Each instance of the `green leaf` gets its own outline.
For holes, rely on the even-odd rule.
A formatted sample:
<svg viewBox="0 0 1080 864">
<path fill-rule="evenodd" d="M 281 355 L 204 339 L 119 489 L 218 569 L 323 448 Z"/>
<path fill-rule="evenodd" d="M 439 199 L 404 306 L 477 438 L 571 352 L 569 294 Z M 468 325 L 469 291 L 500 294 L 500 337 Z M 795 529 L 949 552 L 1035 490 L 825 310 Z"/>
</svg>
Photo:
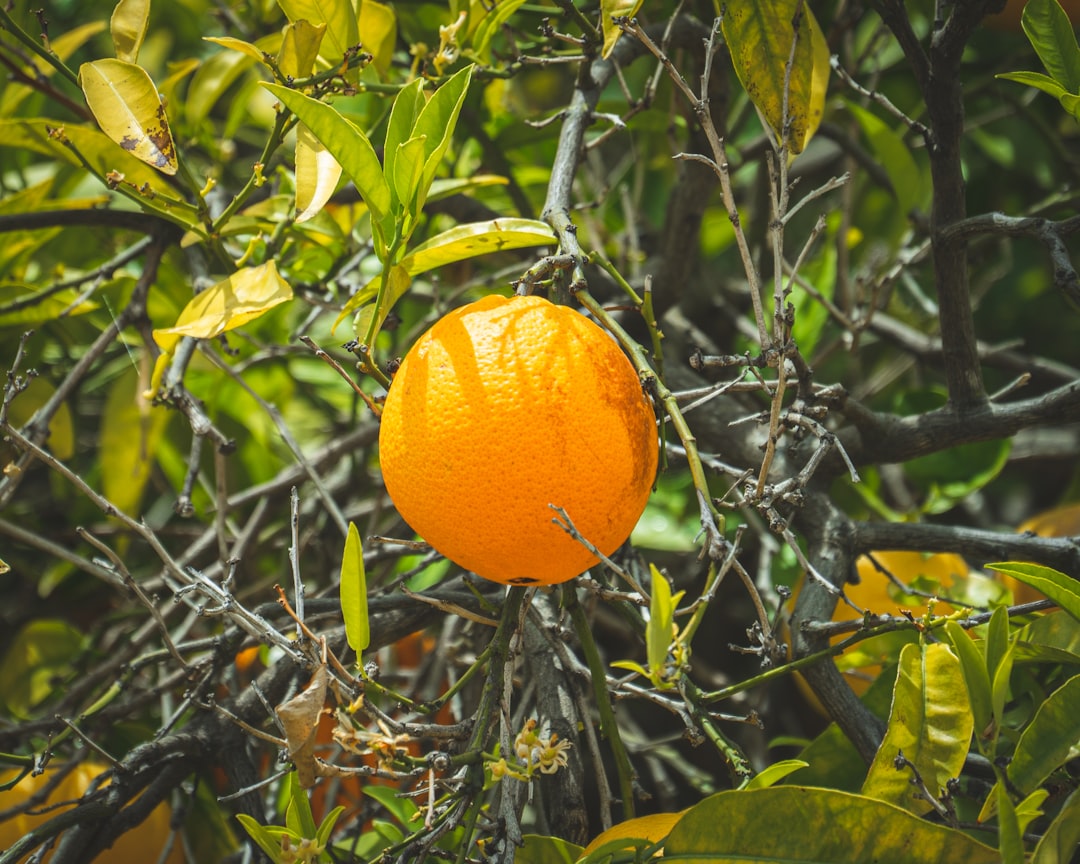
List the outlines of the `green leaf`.
<svg viewBox="0 0 1080 864">
<path fill-rule="evenodd" d="M 354 332 L 358 337 L 372 344 L 392 308 L 408 289 L 412 280 L 406 271 L 399 265 L 393 265 L 386 274 L 386 285 L 381 294 L 375 291 L 378 301 L 360 309 L 354 320 Z M 383 278 L 381 274 L 373 283 Z M 365 287 L 365 294 L 369 289 Z"/>
<path fill-rule="evenodd" d="M 490 62 L 489 48 L 491 40 L 500 29 L 527 0 L 502 0 L 494 5 L 478 4 L 470 9 L 470 17 L 475 11 L 483 11 L 483 16 L 475 27 L 470 19 L 471 42 L 473 54 L 483 62 Z M 608 55 L 607 42 L 607 33 L 605 27 L 605 47 L 604 58 Z M 609 5 L 610 0 L 603 0 L 602 7 Z M 640 7 L 643 0 L 636 0 L 636 6 Z M 609 21 L 604 12 L 602 8 L 602 14 Z"/>
<path fill-rule="evenodd" d="M 314 839 L 317 831 L 307 792 L 301 785 L 297 772 L 293 771 L 289 776 L 289 801 L 286 814 L 286 824 L 288 828 L 302 838 Z"/>
<path fill-rule="evenodd" d="M 344 549 L 340 573 L 340 599 L 348 643 L 355 652 L 358 660 L 370 643 L 370 631 L 365 571 L 360 536 L 355 524 L 350 522 Z"/>
<path fill-rule="evenodd" d="M 545 245 L 555 245 L 557 241 L 553 231 L 546 223 L 535 220 L 515 218 L 508 218 L 460 225 L 439 234 L 412 249 L 401 262 L 401 266 L 412 276 L 458 261 L 505 250 Z"/>
<path fill-rule="evenodd" d="M 954 621 L 947 621 L 945 627 L 947 636 L 960 662 L 974 721 L 974 731 L 977 736 L 981 736 L 989 727 L 993 717 L 991 687 L 985 658 L 967 631 Z"/>
<path fill-rule="evenodd" d="M 277 58 L 278 66 L 281 74 L 295 78 L 308 76 L 312 74 L 326 30 L 326 24 L 314 25 L 304 19 L 286 25 Z"/>
<path fill-rule="evenodd" d="M 400 823 L 406 826 L 410 825 L 418 810 L 417 806 L 412 800 L 399 797 L 398 791 L 393 787 L 365 785 L 362 789 L 363 794 L 377 801 Z"/>
<path fill-rule="evenodd" d="M 83 635 L 66 621 L 41 618 L 33 621 L 22 627 L 11 641 L 0 663 L 0 699 L 11 713 L 21 718 L 30 716 L 30 711 L 66 682 L 75 672 L 74 662 L 82 649 Z"/>
<path fill-rule="evenodd" d="M 673 640 L 674 612 L 675 605 L 669 584 L 666 579 L 654 565 L 650 565 L 651 576 L 650 617 L 646 631 L 647 662 L 650 673 L 657 675 L 658 681 L 662 676 L 669 650 Z"/>
<path fill-rule="evenodd" d="M 232 37 L 204 37 L 204 41 L 218 45 L 229 50 L 237 52 L 266 65 L 266 57 L 264 52 L 256 45 L 246 41 Z"/>
<path fill-rule="evenodd" d="M 992 682 L 1000 664 L 1010 647 L 1009 622 L 1007 609 L 1003 607 L 996 607 L 992 613 L 983 647 L 985 654 L 985 662 L 989 680 Z"/>
<path fill-rule="evenodd" d="M 396 160 L 401 146 L 413 136 L 413 128 L 425 100 L 423 93 L 424 79 L 417 78 L 401 90 L 395 98 L 389 115 L 384 150 L 385 174 L 389 179 L 397 176 Z M 392 197 L 395 203 L 395 211 L 400 200 L 394 183 L 391 187 Z"/>
<path fill-rule="evenodd" d="M 1021 20 L 1024 31 L 1050 76 L 1059 82 L 1070 93 L 1080 92 L 1080 51 L 1072 24 L 1067 15 L 1056 0 L 1029 0 L 1024 9 Z"/>
<path fill-rule="evenodd" d="M 931 809 L 931 804 L 913 794 L 910 769 L 897 769 L 894 761 L 901 752 L 915 766 L 931 793 L 935 794 L 960 773 L 967 755 L 973 729 L 973 718 L 965 700 L 956 697 L 964 691 L 964 680 L 959 659 L 944 643 L 924 644 L 909 643 L 902 648 L 888 726 L 862 789 L 862 794 L 892 803 L 920 815 Z"/>
<path fill-rule="evenodd" d="M 428 191 L 451 140 L 469 87 L 474 67 L 470 65 L 456 73 L 440 87 L 421 109 L 412 130 L 410 137 L 426 136 L 424 151 L 424 168 L 420 183 L 416 207 L 418 212 L 426 200 Z"/>
<path fill-rule="evenodd" d="M 316 26 L 325 25 L 326 33 L 319 56 L 325 67 L 332 67 L 341 63 L 347 50 L 359 42 L 358 23 L 354 4 L 349 0 L 277 0 L 280 6 L 292 23 L 302 20 Z"/>
<path fill-rule="evenodd" d="M 1024 852 L 1020 828 L 1015 809 L 1006 789 L 999 782 L 996 786 L 996 796 L 999 843 L 999 849 L 1001 853 L 1002 864 L 1024 864 Z"/>
<path fill-rule="evenodd" d="M 119 0 L 111 16 L 110 28 L 116 54 L 118 59 L 132 63 L 137 62 L 138 54 L 146 34 L 150 8 L 150 0 Z"/>
<path fill-rule="evenodd" d="M 877 161 L 887 174 L 900 211 L 907 214 L 920 205 L 922 196 L 922 178 L 917 164 L 902 136 L 889 127 L 885 122 L 871 112 L 848 100 L 845 106 L 859 124 Z"/>
<path fill-rule="evenodd" d="M 582 851 L 582 862 L 598 862 L 610 860 L 608 856 L 620 851 L 643 848 L 661 841 L 668 835 L 672 828 L 685 814 L 686 810 L 677 812 L 663 812 L 629 819 L 614 825 L 597 836 Z"/>
<path fill-rule="evenodd" d="M 393 183 L 393 188 L 403 211 L 403 218 L 411 218 L 413 223 L 420 217 L 420 211 L 418 195 L 423 167 L 423 155 L 426 136 L 418 136 L 409 139 L 397 148 L 393 174 L 389 175 Z"/>
<path fill-rule="evenodd" d="M 664 863 L 695 861 L 699 864 L 742 861 L 803 862 L 873 862 L 877 864 L 957 864 L 999 864 L 998 852 L 956 830 L 924 821 L 905 810 L 875 799 L 832 790 L 792 786 L 780 786 L 750 791 L 729 791 L 710 796 L 688 810 L 668 835 L 664 848 Z"/>
<path fill-rule="evenodd" d="M 1049 567 L 1021 562 L 1005 562 L 985 565 L 990 569 L 1009 575 L 1041 592 L 1080 622 L 1080 584 L 1077 580 Z"/>
<path fill-rule="evenodd" d="M 637 14 L 643 4 L 643 0 L 601 0 L 601 26 L 604 39 L 602 50 L 602 58 L 607 59 L 622 33 L 621 29 L 613 22 L 613 17 L 623 17 L 632 18 Z"/>
<path fill-rule="evenodd" d="M 745 0 L 728 5 L 721 25 L 738 79 L 779 142 L 785 135 L 785 119 L 787 123 L 786 142 L 790 156 L 801 153 L 816 130 L 822 117 L 830 67 L 828 45 L 808 5 L 799 0 Z M 788 66 L 796 33 L 792 23 L 799 7 L 802 9 L 793 61 L 788 77 Z M 787 105 L 787 118 L 784 113 L 785 100 Z"/>
<path fill-rule="evenodd" d="M 1012 81 L 1034 87 L 1059 99 L 1068 92 L 1061 84 L 1054 79 L 1040 73 L 1025 71 L 1002 73 L 995 76 L 1000 79 Z"/>
<path fill-rule="evenodd" d="M 1006 773 L 1014 786 L 1024 794 L 1032 792 L 1048 778 L 1051 773 L 1066 762 L 1072 749 L 1080 739 L 1080 674 L 1069 679 L 1043 701 L 1033 718 L 1021 735 Z"/>
<path fill-rule="evenodd" d="M 1014 656 L 1014 650 L 1011 644 L 1005 654 L 1001 659 L 991 679 L 991 703 L 995 726 L 999 728 L 1003 727 L 1005 707 L 1008 700 Z"/>
<path fill-rule="evenodd" d="M 106 399 L 98 439 L 103 495 L 122 512 L 134 517 L 140 516 L 139 509 L 161 439 L 170 416 L 169 410 L 162 405 L 153 406 L 140 391 L 137 369 L 130 367 L 111 384 Z"/>
<path fill-rule="evenodd" d="M 315 836 L 316 843 L 320 846 L 325 847 L 329 840 L 330 836 L 337 821 L 341 814 L 345 811 L 346 807 L 341 804 L 330 811 L 322 821 L 319 826 Z"/>
<path fill-rule="evenodd" d="M 1037 845 L 1030 864 L 1069 864 L 1073 861 L 1076 849 L 1080 846 L 1080 791 L 1073 791 L 1069 796 Z"/>
<path fill-rule="evenodd" d="M 527 834 L 522 837 L 523 845 L 516 850 L 514 857 L 514 864 L 574 864 L 581 855 L 582 847 L 559 838 L 553 837 Z"/>
<path fill-rule="evenodd" d="M 103 132 L 118 145 L 142 161 L 168 175 L 174 175 L 178 167 L 176 153 L 165 110 L 153 81 L 141 67 L 121 60 L 104 59 L 81 65 L 78 78 L 87 104 Z"/>
<path fill-rule="evenodd" d="M 391 211 L 391 193 L 378 158 L 367 136 L 356 126 L 331 106 L 306 96 L 298 91 L 280 85 L 262 82 L 263 86 L 300 119 L 338 162 L 356 186 L 372 214 L 373 227 L 382 230 L 382 224 Z M 380 257 L 386 256 L 385 235 L 384 237 Z"/>
<path fill-rule="evenodd" d="M 791 774 L 804 768 L 809 767 L 809 763 L 800 759 L 780 760 L 770 765 L 747 782 L 744 788 L 747 790 L 769 788 Z"/>
<path fill-rule="evenodd" d="M 55 392 L 53 385 L 44 377 L 34 377 L 10 404 L 8 414 L 8 421 L 17 428 L 23 426 L 31 420 L 37 411 L 51 399 Z M 59 408 L 49 422 L 47 443 L 49 451 L 58 459 L 65 460 L 72 458 L 75 451 L 74 427 L 71 412 L 66 402 L 61 402 Z"/>
<path fill-rule="evenodd" d="M 253 818 L 245 814 L 237 814 L 236 818 L 248 834 L 271 860 L 277 864 L 282 861 L 281 853 L 280 832 L 276 832 L 262 825 Z"/>
<path fill-rule="evenodd" d="M 305 124 L 298 124 L 295 157 L 296 209 L 296 224 L 308 221 L 319 213 L 334 193 L 343 170 L 335 158 L 310 131 Z"/>
</svg>

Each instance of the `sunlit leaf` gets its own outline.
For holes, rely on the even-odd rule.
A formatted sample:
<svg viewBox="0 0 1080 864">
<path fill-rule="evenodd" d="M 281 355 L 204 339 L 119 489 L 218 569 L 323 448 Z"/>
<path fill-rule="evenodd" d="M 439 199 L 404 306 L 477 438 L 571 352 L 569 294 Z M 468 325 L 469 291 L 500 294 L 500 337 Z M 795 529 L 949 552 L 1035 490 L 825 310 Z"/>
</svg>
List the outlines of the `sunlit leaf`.
<svg viewBox="0 0 1080 864">
<path fill-rule="evenodd" d="M 1007 769 L 1008 776 L 1015 788 L 1026 794 L 1036 789 L 1055 770 L 1067 761 L 1071 750 L 1080 740 L 1080 674 L 1069 679 L 1043 701 L 1032 720 L 1023 731 Z"/>
<path fill-rule="evenodd" d="M 110 28 L 116 54 L 118 59 L 132 63 L 137 62 L 138 54 L 146 34 L 149 18 L 150 0 L 119 0 L 113 12 L 110 22 Z"/>
<path fill-rule="evenodd" d="M 973 718 L 966 699 L 956 697 L 964 692 L 964 680 L 959 659 L 944 643 L 924 644 L 909 643 L 902 648 L 887 730 L 862 788 L 862 794 L 894 804 L 921 815 L 931 809 L 931 804 L 913 793 L 910 768 L 897 768 L 895 761 L 900 752 L 913 764 L 933 795 L 946 786 L 947 781 L 959 775 L 966 759 L 973 729 Z"/>
<path fill-rule="evenodd" d="M 141 67 L 121 60 L 105 59 L 81 65 L 79 72 L 79 80 L 88 105 L 103 132 L 126 151 L 130 152 L 142 161 L 169 175 L 175 174 L 177 170 L 176 154 L 164 106 L 150 77 Z"/>
<path fill-rule="evenodd" d="M 1059 82 L 1070 93 L 1080 93 L 1080 51 L 1073 26 L 1068 16 L 1056 0 L 1030 0 L 1025 5 L 1021 20 L 1024 31 L 1050 76 Z"/>
<path fill-rule="evenodd" d="M 960 831 L 925 821 L 900 808 L 875 799 L 832 790 L 785 785 L 750 791 L 729 791 L 710 796 L 689 809 L 669 834 L 664 845 L 664 862 L 726 862 L 730 861 L 817 862 L 872 862 L 876 864 L 957 864 L 1000 864 L 997 851 L 980 843 Z"/>
<path fill-rule="evenodd" d="M 454 262 L 504 250 L 556 244 L 556 238 L 550 226 L 537 220 L 509 218 L 456 226 L 433 237 L 411 250 L 400 263 L 413 276 Z"/>
<path fill-rule="evenodd" d="M 674 611 L 675 605 L 669 583 L 654 565 L 650 565 L 651 579 L 650 616 L 646 631 L 646 655 L 650 672 L 661 674 L 666 662 L 669 648 L 673 640 Z"/>
<path fill-rule="evenodd" d="M 264 64 L 266 63 L 266 55 L 262 50 L 252 43 L 232 37 L 204 37 L 204 40 L 244 55 Z"/>
<path fill-rule="evenodd" d="M 435 92 L 421 109 L 409 137 L 425 136 L 424 155 L 424 168 L 419 187 L 417 206 L 421 208 L 451 140 L 471 79 L 474 67 L 470 65 L 456 73 Z"/>
<path fill-rule="evenodd" d="M 1019 562 L 1006 562 L 985 565 L 990 569 L 1007 574 L 1039 591 L 1075 618 L 1080 621 L 1080 584 L 1077 580 L 1051 568 L 1039 565 Z"/>
<path fill-rule="evenodd" d="M 322 44 L 319 56 L 325 66 L 332 67 L 340 64 L 347 50 L 359 42 L 358 26 L 356 12 L 352 0 L 278 0 L 279 4 L 291 22 L 305 20 L 312 25 L 326 25 L 326 34 Z"/>
<path fill-rule="evenodd" d="M 298 211 L 295 222 L 301 223 L 310 219 L 319 213 L 335 191 L 342 172 L 341 166 L 304 124 L 300 124 L 297 130 L 297 135 L 295 159 L 296 205 Z"/>
<path fill-rule="evenodd" d="M 394 164 L 394 172 L 390 177 L 397 199 L 401 204 L 405 214 L 415 220 L 419 218 L 420 209 L 417 205 L 421 176 L 424 165 L 423 161 L 426 136 L 416 136 L 399 145 Z"/>
<path fill-rule="evenodd" d="M 102 417 L 99 439 L 99 460 L 101 465 L 102 491 L 105 497 L 122 512 L 135 517 L 140 515 L 139 506 L 154 463 L 157 448 L 170 416 L 168 409 L 163 406 L 152 406 L 139 386 L 137 369 L 130 368 L 112 383 L 107 396 Z"/>
<path fill-rule="evenodd" d="M 296 115 L 339 163 L 356 186 L 371 211 L 374 224 L 382 223 L 390 213 L 391 195 L 381 164 L 367 136 L 356 126 L 331 106 L 306 96 L 298 91 L 279 85 L 264 83 L 265 87 L 287 108 Z"/>
<path fill-rule="evenodd" d="M 829 72 L 829 54 L 827 42 L 809 7 L 800 0 L 743 0 L 743 2 L 728 4 L 722 20 L 723 33 L 738 77 L 751 100 L 761 113 L 778 141 L 785 137 L 785 124 L 788 151 L 792 156 L 802 152 L 819 125 L 823 112 Z M 800 9 L 797 42 L 792 22 Z"/>
<path fill-rule="evenodd" d="M 508 185 L 509 180 L 504 176 L 489 174 L 478 174 L 469 177 L 455 178 L 438 178 L 434 180 L 429 190 L 428 201 L 434 201 L 454 195 L 467 193 L 480 188 L 496 185 Z"/>
<path fill-rule="evenodd" d="M 358 26 L 359 38 L 364 50 L 372 55 L 372 64 L 380 75 L 385 75 L 389 70 L 397 37 L 397 18 L 391 7 L 376 0 L 362 0 L 359 13 Z"/>
<path fill-rule="evenodd" d="M 279 69 L 281 74 L 295 78 L 311 76 L 326 30 L 326 24 L 314 25 L 305 20 L 299 20 L 286 26 L 277 59 Z"/>
<path fill-rule="evenodd" d="M 809 762 L 799 759 L 790 759 L 777 762 L 770 765 L 749 780 L 744 788 L 747 790 L 767 788 L 772 786 L 791 774 L 809 766 Z"/>
<path fill-rule="evenodd" d="M 180 314 L 174 327 L 153 330 L 154 339 L 165 353 L 170 353 L 181 337 L 211 338 L 241 326 L 262 315 L 270 309 L 293 298 L 291 287 L 279 274 L 275 262 L 271 260 L 262 265 L 244 268 L 195 296 Z"/>
<path fill-rule="evenodd" d="M 354 524 L 350 522 L 345 544 L 340 573 L 340 599 L 348 644 L 356 653 L 358 663 L 362 653 L 370 643 L 370 632 L 365 570 L 359 533 Z"/>
<path fill-rule="evenodd" d="M 413 128 L 425 101 L 423 93 L 424 79 L 418 78 L 404 87 L 396 96 L 390 110 L 384 146 L 385 176 L 392 179 L 397 176 L 396 162 L 400 149 L 405 142 L 413 138 Z M 395 181 L 391 186 L 392 199 L 396 206 L 400 201 Z"/>
<path fill-rule="evenodd" d="M 655 843 L 665 838 L 674 826 L 685 815 L 685 811 L 658 813 L 629 819 L 612 826 L 595 837 L 583 850 L 582 856 L 586 857 L 603 849 L 605 854 L 611 854 L 615 852 L 640 846 L 631 841 L 646 841 L 645 845 Z"/>
<path fill-rule="evenodd" d="M 602 55 L 605 60 L 609 56 L 622 32 L 614 23 L 613 18 L 618 17 L 633 18 L 643 5 L 643 0 L 601 0 L 601 23 L 604 40 L 602 50 Z"/>
</svg>

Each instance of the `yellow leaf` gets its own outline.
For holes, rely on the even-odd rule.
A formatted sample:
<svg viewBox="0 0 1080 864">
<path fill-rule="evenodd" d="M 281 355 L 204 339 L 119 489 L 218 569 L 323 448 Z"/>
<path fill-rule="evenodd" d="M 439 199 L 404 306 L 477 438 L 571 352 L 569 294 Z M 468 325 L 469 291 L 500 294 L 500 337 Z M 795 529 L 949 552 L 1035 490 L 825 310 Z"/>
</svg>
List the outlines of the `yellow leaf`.
<svg viewBox="0 0 1080 864">
<path fill-rule="evenodd" d="M 583 851 L 581 857 L 585 857 L 602 847 L 608 847 L 608 851 L 613 853 L 622 848 L 632 848 L 634 844 L 629 841 L 644 840 L 650 845 L 664 839 L 686 811 L 679 812 L 654 814 L 630 819 L 616 825 L 597 836 Z M 621 847 L 608 845 L 621 840 L 628 841 Z"/>
<path fill-rule="evenodd" d="M 266 58 L 264 52 L 254 44 L 243 40 L 232 37 L 204 37 L 204 41 L 210 42 L 220 46 L 240 53 L 252 58 L 261 63 L 266 63 Z"/>
<path fill-rule="evenodd" d="M 614 24 L 613 17 L 624 17 L 631 18 L 635 16 L 643 4 L 643 0 L 602 0 L 601 4 L 602 28 L 604 39 L 602 53 L 604 60 L 609 56 L 622 32 L 619 27 Z"/>
<path fill-rule="evenodd" d="M 279 0 L 279 5 L 291 22 L 305 20 L 315 25 L 326 25 L 326 34 L 319 53 L 319 57 L 325 67 L 333 67 L 340 64 L 347 50 L 355 45 L 359 39 L 356 13 L 352 0 Z"/>
<path fill-rule="evenodd" d="M 176 154 L 164 107 L 151 78 L 141 67 L 121 60 L 104 59 L 81 65 L 79 73 L 79 81 L 88 105 L 103 132 L 116 143 L 142 161 L 169 175 L 175 174 L 177 170 Z"/>
<path fill-rule="evenodd" d="M 414 248 L 400 263 L 410 275 L 416 275 L 449 263 L 503 250 L 556 244 L 556 238 L 551 228 L 546 223 L 535 220 L 516 218 L 503 218 L 489 221 L 459 225 L 445 231 Z"/>
<path fill-rule="evenodd" d="M 278 66 L 283 75 L 295 78 L 311 76 L 326 30 L 326 23 L 314 25 L 304 19 L 286 25 L 281 46 L 278 53 Z"/>
<path fill-rule="evenodd" d="M 35 413 L 53 396 L 55 389 L 48 381 L 40 377 L 30 379 L 27 387 L 11 402 L 7 418 L 11 424 L 18 428 L 30 421 Z M 69 459 L 74 453 L 74 432 L 71 414 L 66 403 L 62 403 L 50 421 L 47 447 L 57 459 L 64 460 Z"/>
<path fill-rule="evenodd" d="M 147 30 L 150 6 L 150 0 L 119 0 L 113 12 L 110 22 L 111 33 L 117 58 L 125 62 L 135 63 Z"/>
<path fill-rule="evenodd" d="M 297 223 L 301 223 L 312 218 L 320 212 L 335 190 L 343 169 L 333 156 L 310 131 L 306 125 L 298 124 L 295 162 Z"/>
<path fill-rule="evenodd" d="M 392 8 L 374 0 L 363 0 L 358 18 L 359 38 L 364 49 L 373 56 L 372 64 L 380 75 L 385 75 L 390 66 L 397 35 L 397 25 L 396 16 Z"/>
<path fill-rule="evenodd" d="M 808 5 L 799 0 L 743 0 L 728 5 L 722 21 L 722 28 L 737 75 L 748 95 L 778 140 L 784 135 L 786 118 L 788 151 L 792 156 L 801 153 L 819 125 L 823 111 L 829 72 L 829 55 L 827 43 Z M 798 20 L 798 37 L 796 42 L 793 21 L 799 7 L 803 10 Z M 788 67 L 794 42 L 795 52 L 788 77 Z M 787 117 L 784 116 L 785 87 L 787 91 Z"/>
</svg>

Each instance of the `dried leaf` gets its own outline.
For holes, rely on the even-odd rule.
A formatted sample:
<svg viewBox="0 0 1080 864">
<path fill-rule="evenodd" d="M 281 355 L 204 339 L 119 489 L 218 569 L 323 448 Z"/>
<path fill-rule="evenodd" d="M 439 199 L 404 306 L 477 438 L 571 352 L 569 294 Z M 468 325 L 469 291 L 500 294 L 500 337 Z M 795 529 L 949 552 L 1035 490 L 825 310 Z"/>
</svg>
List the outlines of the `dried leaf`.
<svg viewBox="0 0 1080 864">
<path fill-rule="evenodd" d="M 314 751 L 316 732 L 326 699 L 328 676 L 327 667 L 323 665 L 318 667 L 307 687 L 295 696 L 275 709 L 285 731 L 289 755 L 296 768 L 297 780 L 303 789 L 314 785 L 318 776 L 317 761 Z"/>
</svg>

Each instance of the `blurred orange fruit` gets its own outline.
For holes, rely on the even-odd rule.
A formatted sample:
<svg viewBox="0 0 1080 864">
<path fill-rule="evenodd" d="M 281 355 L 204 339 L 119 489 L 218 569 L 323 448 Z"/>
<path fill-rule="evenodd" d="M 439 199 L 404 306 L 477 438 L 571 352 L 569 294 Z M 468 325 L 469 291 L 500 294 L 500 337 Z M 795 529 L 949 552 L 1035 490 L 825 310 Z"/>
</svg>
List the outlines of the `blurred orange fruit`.
<svg viewBox="0 0 1080 864">
<path fill-rule="evenodd" d="M 79 764 L 62 779 L 45 801 L 31 807 L 31 813 L 22 813 L 0 822 L 0 851 L 7 849 L 33 829 L 70 807 L 61 805 L 52 810 L 52 805 L 68 801 L 72 807 L 88 788 L 93 780 L 108 769 L 106 765 L 87 761 Z M 120 836 L 112 846 L 94 859 L 97 864 L 130 864 L 134 862 L 156 862 L 170 834 L 171 811 L 167 804 L 162 803 L 139 825 Z M 52 768 L 38 776 L 26 775 L 11 789 L 0 792 L 0 811 L 5 811 L 20 804 L 43 789 L 57 768 Z M 180 836 L 176 836 L 165 862 L 169 864 L 184 864 L 185 858 Z M 5 771 L 0 777 L 0 784 L 10 783 L 17 775 L 16 771 Z M 51 851 L 44 859 L 47 863 L 52 855 Z"/>
<path fill-rule="evenodd" d="M 1019 526 L 1018 532 L 1031 532 L 1041 537 L 1072 537 L 1080 535 L 1080 503 L 1074 503 L 1045 511 L 1033 517 Z M 1047 599 L 1041 592 L 1007 574 L 998 574 L 1001 581 L 1011 592 L 1016 604 Z"/>
<path fill-rule="evenodd" d="M 380 459 L 386 489 L 403 519 L 437 551 L 464 568 L 493 581 L 508 584 L 560 583 L 575 577 L 600 560 L 555 523 L 551 504 L 565 509 L 580 534 L 608 556 L 629 537 L 649 497 L 657 465 L 658 441 L 653 410 L 632 364 L 609 334 L 580 313 L 538 297 L 488 297 L 444 315 L 410 350 L 393 378 L 381 418 Z"/>
<path fill-rule="evenodd" d="M 1016 31 L 1021 33 L 1021 16 L 1028 0 L 1009 0 L 1001 13 L 986 16 L 985 23 L 996 29 Z M 1080 20 L 1080 0 L 1058 0 L 1058 1 L 1075 27 Z"/>
</svg>

